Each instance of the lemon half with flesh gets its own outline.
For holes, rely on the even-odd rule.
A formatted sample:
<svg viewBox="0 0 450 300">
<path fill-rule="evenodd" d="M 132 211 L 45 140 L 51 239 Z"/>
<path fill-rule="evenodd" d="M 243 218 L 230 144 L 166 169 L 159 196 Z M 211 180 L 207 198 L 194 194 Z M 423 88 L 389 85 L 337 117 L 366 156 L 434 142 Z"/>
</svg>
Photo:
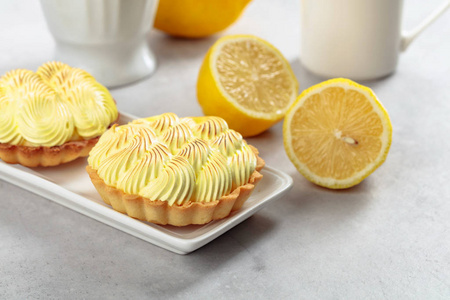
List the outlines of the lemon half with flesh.
<svg viewBox="0 0 450 300">
<path fill-rule="evenodd" d="M 283 125 L 283 132 L 284 144 L 287 154 L 300 173 L 312 182 L 321 186 L 334 189 L 348 188 L 359 183 L 373 172 L 385 161 L 391 144 L 392 134 L 392 127 L 388 113 L 375 95 L 372 90 L 347 79 L 338 78 L 329 80 L 309 88 L 300 95 L 287 113 Z"/>
<path fill-rule="evenodd" d="M 284 117 L 285 113 L 295 100 L 298 94 L 299 85 L 289 63 L 275 47 L 266 41 L 255 36 L 249 35 L 231 35 L 219 39 L 209 50 L 200 69 L 197 85 L 197 97 L 205 115 L 215 115 L 224 118 L 231 128 L 239 132 L 245 137 L 256 135 L 266 130 Z"/>
</svg>

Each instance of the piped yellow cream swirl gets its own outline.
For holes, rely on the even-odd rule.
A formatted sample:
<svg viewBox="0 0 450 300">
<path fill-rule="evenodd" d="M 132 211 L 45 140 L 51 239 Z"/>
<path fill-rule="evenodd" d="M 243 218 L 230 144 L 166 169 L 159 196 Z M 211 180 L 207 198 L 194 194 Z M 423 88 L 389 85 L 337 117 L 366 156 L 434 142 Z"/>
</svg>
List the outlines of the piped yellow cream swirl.
<svg viewBox="0 0 450 300">
<path fill-rule="evenodd" d="M 52 147 L 61 145 L 69 141 L 86 140 L 99 136 L 117 119 L 118 113 L 115 103 L 107 89 L 100 84 L 89 74 L 81 69 L 73 68 L 65 64 L 57 62 L 50 62 L 39 67 L 36 73 L 28 70 L 19 69 L 11 71 L 0 77 L 0 143 L 37 147 L 42 146 Z"/>
<path fill-rule="evenodd" d="M 178 118 L 173 112 L 157 116 L 136 120 L 126 125 L 120 126 L 114 126 L 107 131 L 92 150 L 88 160 L 90 167 L 96 170 L 98 175 L 106 184 L 114 187 L 128 194 L 137 195 L 153 200 L 167 201 L 169 205 L 181 205 L 187 202 L 208 202 L 215 201 L 233 191 L 236 187 L 246 184 L 256 167 L 257 157 L 240 134 L 228 128 L 227 124 L 223 119 L 215 117 Z"/>
</svg>

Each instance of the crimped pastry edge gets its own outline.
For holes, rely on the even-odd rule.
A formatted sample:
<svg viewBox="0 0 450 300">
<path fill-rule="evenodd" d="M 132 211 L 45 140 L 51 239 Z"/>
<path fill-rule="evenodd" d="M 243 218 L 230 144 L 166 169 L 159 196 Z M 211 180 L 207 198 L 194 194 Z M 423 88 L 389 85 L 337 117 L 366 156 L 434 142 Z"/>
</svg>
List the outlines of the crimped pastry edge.
<svg viewBox="0 0 450 300">
<path fill-rule="evenodd" d="M 35 147 L 23 146 L 0 143 L 0 157 L 4 162 L 12 164 L 20 164 L 27 167 L 35 167 L 42 166 L 46 167 L 55 166 L 72 161 L 80 157 L 88 156 L 90 151 L 98 141 L 100 137 L 96 137 L 88 140 L 67 142 L 59 146 L 47 147 L 43 146 Z"/>
<path fill-rule="evenodd" d="M 263 159 L 259 157 L 257 149 L 251 146 L 257 157 L 257 165 L 255 170 L 250 177 L 248 183 L 238 187 L 229 194 L 222 197 L 218 200 L 210 202 L 187 202 L 182 205 L 175 205 L 170 206 L 167 201 L 155 200 L 153 201 L 138 195 L 133 195 L 127 194 L 116 188 L 108 185 L 98 176 L 97 171 L 88 165 L 86 169 L 90 177 L 93 184 L 105 203 L 111 205 L 113 209 L 136 219 L 162 225 L 184 226 L 191 225 L 202 225 L 229 216 L 231 212 L 235 211 L 241 208 L 263 176 L 259 171 L 264 167 L 265 163 Z"/>
</svg>

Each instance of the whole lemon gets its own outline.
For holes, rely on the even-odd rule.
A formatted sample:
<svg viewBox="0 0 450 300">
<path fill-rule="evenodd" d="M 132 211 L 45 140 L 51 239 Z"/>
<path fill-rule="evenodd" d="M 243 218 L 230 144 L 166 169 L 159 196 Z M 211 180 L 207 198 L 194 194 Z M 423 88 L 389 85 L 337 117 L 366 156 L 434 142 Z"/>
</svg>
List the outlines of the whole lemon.
<svg viewBox="0 0 450 300">
<path fill-rule="evenodd" d="M 237 20 L 246 6 L 252 0 L 160 0 L 155 19 L 154 27 L 170 35 L 175 36 L 189 38 L 199 38 L 209 36 L 225 29 Z"/>
</svg>

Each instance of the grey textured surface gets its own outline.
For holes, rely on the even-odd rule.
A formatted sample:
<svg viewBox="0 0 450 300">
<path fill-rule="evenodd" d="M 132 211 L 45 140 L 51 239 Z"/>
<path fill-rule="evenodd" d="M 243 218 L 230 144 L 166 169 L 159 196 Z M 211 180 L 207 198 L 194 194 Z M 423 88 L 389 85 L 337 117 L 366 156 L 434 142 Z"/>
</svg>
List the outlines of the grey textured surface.
<svg viewBox="0 0 450 300">
<path fill-rule="evenodd" d="M 357 187 L 343 191 L 331 191 L 314 186 L 297 173 L 283 150 L 281 123 L 249 142 L 259 148 L 267 163 L 289 173 L 294 179 L 294 187 L 288 195 L 192 254 L 181 256 L 159 248 L 0 180 L 0 299 L 92 298 L 215 299 L 281 298 L 292 299 L 450 299 L 450 155 L 450 12 L 447 12 L 415 41 L 401 59 L 396 73 L 390 77 L 365 83 L 373 89 L 389 111 L 394 128 L 392 148 L 384 165 Z M 170 38 L 153 31 L 148 38 L 158 58 L 159 66 L 154 76 L 135 84 L 111 91 L 120 109 L 139 116 L 151 115 L 172 111 L 182 116 L 202 114 L 195 97 L 196 76 L 203 56 L 218 37 L 191 41 Z M 33 69 L 52 58 L 53 41 L 46 28 L 38 2 L 30 0 L 2 0 L 0 12 L 0 74 L 15 68 Z M 278 1 L 254 0 L 239 21 L 225 33 L 252 33 L 268 40 L 280 49 L 290 61 L 303 89 L 322 80 L 304 70 L 299 63 L 299 3 L 294 0 Z M 442 1 L 405 0 L 404 23 L 410 29 Z"/>
</svg>

